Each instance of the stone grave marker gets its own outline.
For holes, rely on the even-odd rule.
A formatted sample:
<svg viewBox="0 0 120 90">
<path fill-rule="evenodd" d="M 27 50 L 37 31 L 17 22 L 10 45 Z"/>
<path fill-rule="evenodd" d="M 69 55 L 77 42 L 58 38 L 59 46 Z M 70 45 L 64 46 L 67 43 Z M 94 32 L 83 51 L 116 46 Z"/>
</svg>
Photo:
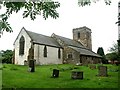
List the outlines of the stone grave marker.
<svg viewBox="0 0 120 90">
<path fill-rule="evenodd" d="M 29 71 L 31 72 L 35 72 L 35 60 L 30 60 L 29 63 Z"/>
<path fill-rule="evenodd" d="M 83 79 L 83 71 L 72 71 L 72 73 L 71 78 L 74 79 Z"/>
<path fill-rule="evenodd" d="M 52 77 L 56 78 L 59 77 L 59 70 L 55 69 L 53 69 L 53 72 Z"/>
<path fill-rule="evenodd" d="M 98 69 L 98 76 L 108 76 L 107 71 L 107 66 L 99 66 Z"/>
</svg>

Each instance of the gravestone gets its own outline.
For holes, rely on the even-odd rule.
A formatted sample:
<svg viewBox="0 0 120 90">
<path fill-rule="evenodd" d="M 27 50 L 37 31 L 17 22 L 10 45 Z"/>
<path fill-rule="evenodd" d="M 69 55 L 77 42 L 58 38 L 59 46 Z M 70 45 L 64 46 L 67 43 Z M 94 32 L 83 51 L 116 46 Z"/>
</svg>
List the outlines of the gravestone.
<svg viewBox="0 0 120 90">
<path fill-rule="evenodd" d="M 56 77 L 54 78 L 59 77 L 59 70 L 55 69 L 53 69 L 53 72 L 52 77 Z"/>
<path fill-rule="evenodd" d="M 99 72 L 98 76 L 108 76 L 107 73 L 107 66 L 99 66 L 98 69 L 98 74 Z"/>
<path fill-rule="evenodd" d="M 31 72 L 35 72 L 35 60 L 29 60 L 29 71 Z"/>
<path fill-rule="evenodd" d="M 72 71 L 72 73 L 71 78 L 74 79 L 83 79 L 83 71 Z"/>
<path fill-rule="evenodd" d="M 90 69 L 96 69 L 96 65 L 90 65 Z"/>
<path fill-rule="evenodd" d="M 24 65 L 28 65 L 28 63 L 25 59 L 24 64 Z"/>
</svg>

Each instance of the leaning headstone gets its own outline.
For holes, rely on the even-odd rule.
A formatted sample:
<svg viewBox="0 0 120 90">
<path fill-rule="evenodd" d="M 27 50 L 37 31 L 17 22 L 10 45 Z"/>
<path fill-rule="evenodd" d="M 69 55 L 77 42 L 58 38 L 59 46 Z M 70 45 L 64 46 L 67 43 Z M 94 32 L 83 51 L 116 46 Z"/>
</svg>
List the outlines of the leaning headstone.
<svg viewBox="0 0 120 90">
<path fill-rule="evenodd" d="M 53 69 L 53 72 L 52 77 L 56 78 L 59 77 L 59 70 L 55 69 Z"/>
<path fill-rule="evenodd" d="M 29 71 L 31 72 L 35 72 L 35 60 L 30 60 L 29 63 Z"/>
<path fill-rule="evenodd" d="M 108 76 L 107 71 L 107 66 L 99 66 L 98 69 L 98 74 L 99 72 L 98 76 Z"/>
<path fill-rule="evenodd" d="M 71 78 L 74 79 L 83 79 L 83 71 L 72 71 L 72 73 Z"/>
</svg>

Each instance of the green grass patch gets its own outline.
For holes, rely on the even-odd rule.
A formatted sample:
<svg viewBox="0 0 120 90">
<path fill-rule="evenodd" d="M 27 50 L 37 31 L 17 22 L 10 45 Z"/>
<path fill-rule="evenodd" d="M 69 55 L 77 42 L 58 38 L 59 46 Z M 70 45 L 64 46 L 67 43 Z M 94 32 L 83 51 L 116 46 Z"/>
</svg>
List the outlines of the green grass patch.
<svg viewBox="0 0 120 90">
<path fill-rule="evenodd" d="M 2 63 L 0 63 L 0 90 L 2 89 L 2 72 L 3 68 L 2 67 Z"/>
<path fill-rule="evenodd" d="M 114 70 L 118 69 L 118 66 L 112 65 L 107 65 L 108 69 L 108 77 L 99 77 L 95 75 L 98 75 L 98 69 L 91 70 L 89 67 L 83 66 L 75 66 L 70 64 L 56 65 L 50 65 L 36 66 L 35 68 L 35 72 L 32 73 L 28 71 L 28 66 L 24 66 L 8 64 L 4 64 L 6 65 L 3 65 L 3 75 L 2 79 L 3 83 L 3 88 L 118 88 L 118 72 L 114 72 L 110 71 L 110 69 Z M 71 79 L 71 72 L 74 70 L 79 71 L 83 71 L 83 80 L 75 80 Z M 53 69 L 57 69 L 61 72 L 59 72 L 59 77 L 57 78 L 51 78 L 53 70 Z"/>
</svg>

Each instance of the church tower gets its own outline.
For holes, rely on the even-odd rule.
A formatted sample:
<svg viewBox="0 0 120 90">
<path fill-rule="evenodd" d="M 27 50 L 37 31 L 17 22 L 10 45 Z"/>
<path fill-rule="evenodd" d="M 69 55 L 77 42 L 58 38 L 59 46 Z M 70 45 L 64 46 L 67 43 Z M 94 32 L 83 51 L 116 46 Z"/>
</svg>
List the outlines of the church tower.
<svg viewBox="0 0 120 90">
<path fill-rule="evenodd" d="M 92 46 L 91 33 L 91 29 L 87 28 L 86 26 L 82 27 L 73 29 L 73 40 L 75 40 L 79 42 L 85 46 L 87 48 L 91 50 L 92 50 Z"/>
</svg>

